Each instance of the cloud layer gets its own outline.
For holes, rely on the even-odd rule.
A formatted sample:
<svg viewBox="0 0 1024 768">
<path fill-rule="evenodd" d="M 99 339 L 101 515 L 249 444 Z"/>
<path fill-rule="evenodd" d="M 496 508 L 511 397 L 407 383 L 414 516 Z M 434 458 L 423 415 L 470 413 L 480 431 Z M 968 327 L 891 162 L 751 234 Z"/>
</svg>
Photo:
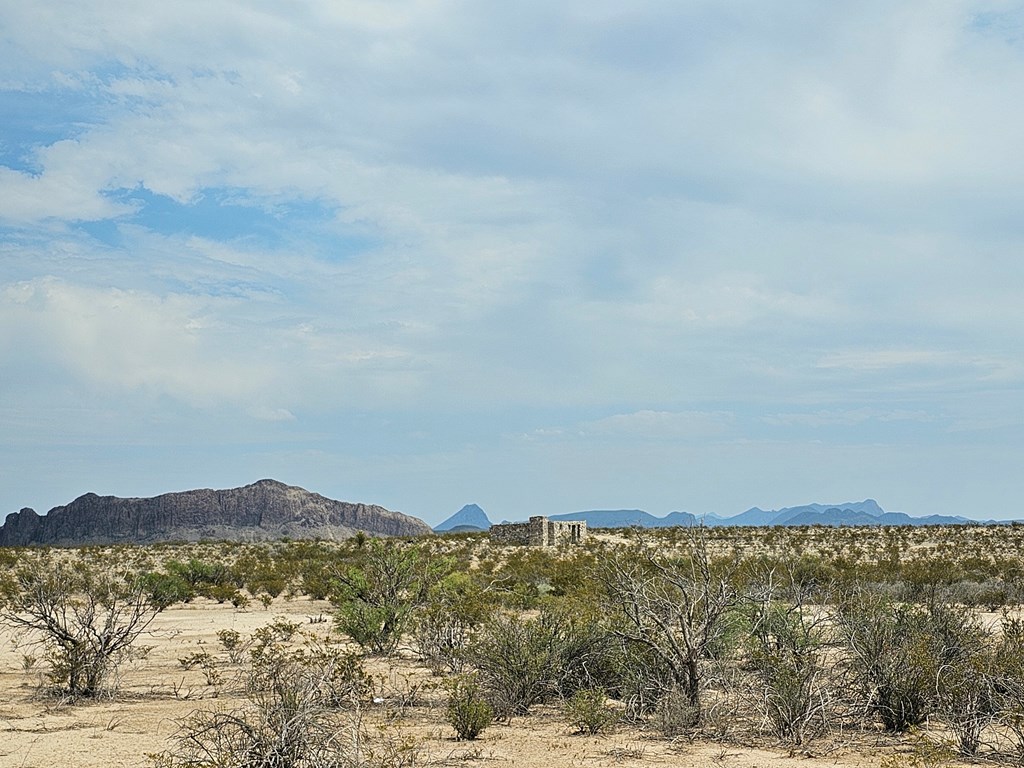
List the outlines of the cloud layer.
<svg viewBox="0 0 1024 768">
<path fill-rule="evenodd" d="M 437 521 L 474 499 L 499 518 L 611 504 L 729 514 L 745 508 L 864 497 L 913 513 L 1017 516 L 1024 487 L 1006 460 L 1024 448 L 1024 312 L 1020 299 L 1024 161 L 1017 145 L 1024 130 L 1024 11 L 1002 0 L 825 5 L 799 0 L 770 8 L 741 2 L 489 3 L 401 0 L 397 2 L 222 3 L 12 3 L 0 8 L 0 111 L 13 116 L 0 131 L 0 364 L 0 460 L 11 470 L 0 491 L 1 513 L 27 504 L 45 509 L 88 490 L 137 495 L 200 485 L 226 486 L 272 475 L 334 496 L 380 502 Z"/>
</svg>

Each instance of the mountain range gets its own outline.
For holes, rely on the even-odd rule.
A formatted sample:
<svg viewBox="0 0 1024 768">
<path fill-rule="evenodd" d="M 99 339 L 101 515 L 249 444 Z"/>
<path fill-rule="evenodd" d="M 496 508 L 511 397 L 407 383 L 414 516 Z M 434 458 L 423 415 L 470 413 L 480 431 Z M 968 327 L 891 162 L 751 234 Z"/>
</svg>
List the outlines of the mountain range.
<svg viewBox="0 0 1024 768">
<path fill-rule="evenodd" d="M 374 535 L 412 536 L 430 533 L 430 527 L 419 519 L 375 505 L 339 501 L 273 480 L 263 480 L 243 487 L 224 490 L 201 489 L 165 494 L 149 498 L 124 498 L 88 493 L 63 506 L 54 507 L 43 517 L 30 508 L 9 514 L 0 530 L 0 546 L 75 546 L 94 544 L 213 540 L 253 541 L 285 538 L 308 539 L 345 539 L 360 531 Z"/>
<path fill-rule="evenodd" d="M 873 498 L 862 501 L 837 504 L 810 504 L 773 510 L 764 510 L 754 507 L 731 517 L 722 517 L 712 514 L 697 516 L 687 512 L 673 511 L 661 518 L 639 509 L 591 510 L 547 516 L 552 520 L 585 520 L 590 528 L 611 528 L 634 527 L 655 528 L 698 525 L 702 523 L 707 526 L 797 526 L 812 525 L 841 526 L 906 525 L 944 525 L 967 524 L 977 522 L 964 517 L 935 515 L 914 517 L 901 512 L 885 512 Z M 435 528 L 434 531 L 465 530 L 486 530 L 492 524 L 483 511 L 476 504 L 468 505 Z"/>
<path fill-rule="evenodd" d="M 41 516 L 29 507 L 8 515 L 0 530 L 0 546 L 76 546 L 94 544 L 211 540 L 342 539 L 361 531 L 376 536 L 416 536 L 432 531 L 422 520 L 375 505 L 334 500 L 269 478 L 240 488 L 221 490 L 203 489 L 164 494 L 149 498 L 125 498 L 88 493 Z M 940 525 L 976 523 L 968 518 L 934 515 L 916 518 L 901 512 L 887 512 L 871 499 L 839 504 L 811 504 L 768 511 L 755 507 L 731 517 L 699 516 L 677 510 L 659 518 L 640 509 L 590 510 L 548 516 L 553 520 L 585 520 L 591 528 L 707 526 L 803 526 Z M 435 528 L 436 532 L 488 530 L 492 522 L 478 504 L 468 504 Z"/>
</svg>

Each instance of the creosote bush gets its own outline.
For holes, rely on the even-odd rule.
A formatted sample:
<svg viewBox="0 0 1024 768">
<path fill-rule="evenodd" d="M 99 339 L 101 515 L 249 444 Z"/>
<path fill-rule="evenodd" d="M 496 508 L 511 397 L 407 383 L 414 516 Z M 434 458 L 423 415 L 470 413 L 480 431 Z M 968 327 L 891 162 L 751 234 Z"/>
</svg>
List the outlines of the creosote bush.
<svg viewBox="0 0 1024 768">
<path fill-rule="evenodd" d="M 468 650 L 468 657 L 478 671 L 480 681 L 497 717 L 506 721 L 514 715 L 526 715 L 532 706 L 557 698 L 571 696 L 575 691 L 601 685 L 605 682 L 594 675 L 604 667 L 609 637 L 593 623 L 550 610 L 542 610 L 538 617 L 527 619 L 513 614 L 499 614 L 486 623 Z"/>
<path fill-rule="evenodd" d="M 129 655 L 133 645 L 164 605 L 164 600 L 149 591 L 150 581 L 141 574 L 130 572 L 102 559 L 59 557 L 47 551 L 26 556 L 2 586 L 0 597 L 0 625 L 28 634 L 28 643 L 42 645 L 50 663 L 49 677 L 55 692 L 72 697 L 93 697 L 108 689 L 114 672 Z"/>
<path fill-rule="evenodd" d="M 751 664 L 755 671 L 754 690 L 771 731 L 781 739 L 796 745 L 802 744 L 813 734 L 827 729 L 833 703 L 832 667 L 826 662 L 827 639 L 823 619 L 814 617 L 799 603 L 777 602 L 768 592 L 755 608 L 749 644 Z"/>
<path fill-rule="evenodd" d="M 567 721 L 579 732 L 593 735 L 604 732 L 612 727 L 619 720 L 619 713 L 607 703 L 605 690 L 595 688 L 578 690 L 564 702 L 564 711 Z"/>
<path fill-rule="evenodd" d="M 458 675 L 449 679 L 445 685 L 448 691 L 448 699 L 446 709 L 446 721 L 455 729 L 457 740 L 475 740 L 492 722 L 494 718 L 493 709 L 484 696 L 477 679 L 474 675 Z"/>
<path fill-rule="evenodd" d="M 939 658 L 935 656 L 934 639 L 927 610 L 920 606 L 898 603 L 887 597 L 860 588 L 840 602 L 838 613 L 839 627 L 843 633 L 853 675 L 860 685 L 863 698 L 889 731 L 901 733 L 922 723 L 936 706 L 935 680 Z"/>
<path fill-rule="evenodd" d="M 484 593 L 482 587 L 465 573 L 452 573 L 429 589 L 425 601 L 416 611 L 413 622 L 413 641 L 422 661 L 434 675 L 463 673 L 467 665 L 467 649 L 482 624 L 493 612 L 494 606 Z"/>
<path fill-rule="evenodd" d="M 341 564 L 333 569 L 330 598 L 338 607 L 338 628 L 369 652 L 378 655 L 388 655 L 394 652 L 404 632 L 409 628 L 415 608 L 424 602 L 430 586 L 444 575 L 448 564 L 442 559 L 431 560 L 419 546 L 372 539 L 358 544 L 354 563 Z"/>
</svg>

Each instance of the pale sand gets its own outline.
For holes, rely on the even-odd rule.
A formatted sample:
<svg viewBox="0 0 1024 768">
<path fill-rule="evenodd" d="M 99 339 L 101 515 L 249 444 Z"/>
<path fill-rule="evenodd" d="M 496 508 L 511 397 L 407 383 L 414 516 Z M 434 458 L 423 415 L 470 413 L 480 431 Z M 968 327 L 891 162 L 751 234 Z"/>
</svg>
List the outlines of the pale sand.
<svg viewBox="0 0 1024 768">
<path fill-rule="evenodd" d="M 39 671 L 23 671 L 22 649 L 14 649 L 10 633 L 0 642 L 0 768 L 105 768 L 149 766 L 146 754 L 167 749 L 178 719 L 198 708 L 228 707 L 242 703 L 237 694 L 214 697 L 200 670 L 183 670 L 177 659 L 202 650 L 224 657 L 215 632 L 228 627 L 245 635 L 281 616 L 303 624 L 304 631 L 323 632 L 329 624 L 311 624 L 308 618 L 330 613 L 329 603 L 277 600 L 268 612 L 259 607 L 243 611 L 205 601 L 174 607 L 160 614 L 139 644 L 153 647 L 145 658 L 132 662 L 123 671 L 118 697 L 68 706 L 39 696 Z M 561 766 L 615 766 L 622 768 L 656 765 L 692 767 L 758 768 L 796 766 L 803 768 L 876 768 L 892 747 L 874 747 L 869 736 L 838 746 L 833 742 L 813 743 L 795 754 L 763 737 L 749 740 L 767 747 L 757 748 L 669 739 L 623 724 L 606 736 L 574 735 L 555 706 L 540 707 L 529 717 L 516 718 L 511 725 L 493 725 L 475 742 L 457 742 L 444 719 L 443 692 L 430 684 L 429 675 L 407 660 L 386 667 L 374 660 L 374 671 L 384 679 L 384 694 L 412 683 L 428 683 L 416 706 L 409 707 L 399 718 L 389 718 L 386 706 L 367 709 L 365 722 L 372 727 L 386 719 L 391 719 L 394 733 L 416 737 L 421 745 L 420 765 L 513 766 L 527 768 L 557 768 Z"/>
</svg>

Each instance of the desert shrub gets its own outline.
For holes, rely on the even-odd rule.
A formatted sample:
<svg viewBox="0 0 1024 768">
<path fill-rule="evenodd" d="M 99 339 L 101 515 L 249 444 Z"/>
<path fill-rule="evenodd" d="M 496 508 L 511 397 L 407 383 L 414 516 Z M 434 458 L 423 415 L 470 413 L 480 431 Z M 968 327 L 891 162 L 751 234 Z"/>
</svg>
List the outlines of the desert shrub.
<svg viewBox="0 0 1024 768">
<path fill-rule="evenodd" d="M 999 652 L 990 631 L 984 628 L 968 608 L 936 602 L 921 606 L 906 605 L 862 592 L 842 602 L 839 615 L 853 662 L 852 672 L 860 679 L 871 709 L 878 714 L 888 730 L 901 732 L 921 723 L 929 714 L 938 713 L 956 737 L 958 748 L 963 755 L 974 755 L 979 747 L 982 731 L 997 717 L 1000 704 Z"/>
<path fill-rule="evenodd" d="M 608 692 L 626 705 L 623 715 L 628 720 L 638 720 L 654 712 L 660 699 L 675 688 L 675 681 L 671 670 L 661 657 L 645 645 L 620 641 L 611 644 L 609 652 L 609 663 L 613 672 L 608 682 Z"/>
<path fill-rule="evenodd" d="M 277 567 L 280 573 L 287 578 L 291 588 L 316 600 L 326 600 L 334 588 L 333 575 L 344 563 L 344 556 L 339 553 L 335 546 L 324 542 L 302 541 L 289 541 L 277 552 Z"/>
<path fill-rule="evenodd" d="M 246 690 L 251 693 L 272 690 L 282 675 L 282 670 L 302 670 L 312 680 L 317 682 L 316 698 L 323 706 L 338 709 L 356 707 L 369 696 L 373 686 L 372 677 L 365 671 L 362 655 L 344 647 L 316 637 L 309 638 L 302 647 L 294 647 L 275 640 L 269 635 L 257 632 L 261 637 L 254 637 L 249 649 L 250 662 L 246 678 Z"/>
<path fill-rule="evenodd" d="M 617 671 L 614 662 L 614 648 L 620 643 L 609 630 L 602 617 L 594 610 L 582 608 L 565 598 L 544 604 L 539 617 L 549 624 L 554 636 L 554 658 L 556 662 L 553 672 L 556 694 L 563 699 L 570 697 L 577 691 L 598 688 L 608 690 L 615 684 Z"/>
<path fill-rule="evenodd" d="M 175 573 L 148 572 L 143 576 L 145 587 L 149 594 L 152 603 L 165 609 L 176 603 L 186 603 L 195 598 L 196 592 L 192 585 Z"/>
<path fill-rule="evenodd" d="M 963 580 L 963 572 L 959 562 L 954 558 L 934 553 L 927 557 L 919 556 L 904 562 L 901 569 L 900 580 L 904 590 L 904 599 L 932 605 L 939 604 L 948 598 L 947 594 L 951 585 Z"/>
<path fill-rule="evenodd" d="M 606 731 L 619 719 L 619 713 L 607 703 L 605 690 L 595 688 L 578 690 L 564 702 L 564 713 L 567 720 L 579 733 L 597 734 Z"/>
<path fill-rule="evenodd" d="M 49 677 L 56 690 L 72 697 L 91 697 L 100 693 L 120 664 L 129 656 L 132 646 L 163 606 L 163 601 L 154 599 L 147 581 L 142 575 L 121 570 L 102 560 L 68 560 L 44 552 L 26 557 L 5 583 L 0 596 L 0 624 L 29 635 L 28 643 L 37 643 L 45 649 L 50 663 Z"/>
<path fill-rule="evenodd" d="M 606 651 L 604 645 L 605 635 L 593 625 L 547 610 L 534 619 L 526 619 L 516 615 L 498 614 L 484 625 L 468 651 L 469 658 L 479 671 L 480 679 L 497 716 L 504 718 L 527 713 L 532 705 L 551 700 L 559 695 L 568 696 L 577 690 L 602 684 L 590 674 L 590 663 L 597 662 Z"/>
<path fill-rule="evenodd" d="M 828 666 L 825 661 L 826 639 L 821 622 L 811 617 L 799 603 L 779 603 L 772 601 L 769 594 L 755 609 L 749 643 L 751 664 L 755 671 L 758 698 L 767 722 L 776 736 L 797 745 L 802 744 L 813 732 L 827 728 L 832 696 Z"/>
<path fill-rule="evenodd" d="M 547 548 L 525 547 L 516 547 L 511 550 L 500 565 L 495 567 L 490 586 L 491 591 L 498 597 L 501 606 L 511 610 L 530 610 L 536 608 L 540 599 L 553 591 L 550 579 L 559 555 Z"/>
<path fill-rule="evenodd" d="M 949 765 L 954 757 L 954 751 L 946 744 L 932 741 L 919 732 L 912 729 L 911 736 L 910 751 L 905 753 L 889 755 L 883 758 L 880 764 L 881 768 L 942 768 Z"/>
<path fill-rule="evenodd" d="M 289 579 L 285 572 L 279 565 L 276 559 L 272 557 L 266 552 L 244 554 L 237 559 L 231 569 L 235 582 L 243 585 L 252 596 L 263 594 L 271 598 L 277 597 L 287 588 Z"/>
<path fill-rule="evenodd" d="M 678 535 L 684 538 L 685 553 L 680 557 L 659 552 L 643 540 L 623 554 L 607 558 L 598 566 L 595 575 L 603 586 L 607 610 L 619 618 L 612 625 L 616 634 L 625 641 L 645 646 L 671 670 L 675 688 L 684 691 L 688 697 L 694 726 L 700 722 L 702 685 L 711 650 L 720 642 L 727 626 L 724 619 L 740 600 L 736 579 L 739 565 L 732 561 L 714 561 L 709 550 L 705 528 L 682 529 Z"/>
<path fill-rule="evenodd" d="M 231 602 L 240 594 L 237 588 L 231 584 L 209 584 L 203 586 L 199 594 L 220 604 Z"/>
<path fill-rule="evenodd" d="M 354 715 L 347 720 L 339 720 L 336 681 L 338 656 L 286 652 L 276 645 L 267 645 L 253 660 L 252 684 L 248 688 L 248 702 L 245 706 L 228 710 L 198 711 L 181 721 L 171 749 L 152 757 L 160 768 L 219 768 L 223 766 L 243 766 L 247 768 L 305 768 L 362 766 L 371 764 L 365 751 L 357 697 L 343 699 Z M 393 760 L 385 765 L 397 765 L 400 761 Z"/>
<path fill-rule="evenodd" d="M 547 576 L 551 590 L 550 594 L 555 597 L 567 597 L 577 605 L 598 605 L 600 584 L 594 581 L 591 577 L 598 560 L 597 552 L 590 548 L 575 547 L 563 553 L 551 563 Z"/>
<path fill-rule="evenodd" d="M 752 630 L 751 623 L 751 615 L 746 605 L 737 604 L 724 611 L 715 633 L 705 650 L 705 654 L 707 658 L 725 662 L 743 651 Z"/>
<path fill-rule="evenodd" d="M 995 651 L 996 690 L 1000 723 L 1010 735 L 1015 751 L 1015 757 L 1018 763 L 1024 763 L 1024 619 L 1010 615 L 1004 608 L 1001 637 Z"/>
<path fill-rule="evenodd" d="M 540 619 L 528 620 L 512 615 L 499 615 L 489 621 L 469 649 L 469 658 L 478 669 L 489 700 L 497 716 L 507 718 L 514 714 L 526 714 L 532 705 L 552 698 L 555 694 L 555 684 L 551 664 L 557 662 L 554 632 L 549 623 Z"/>
<path fill-rule="evenodd" d="M 394 652 L 406 626 L 409 614 L 408 607 L 400 604 L 388 604 L 384 603 L 377 605 L 354 600 L 342 604 L 337 615 L 337 628 L 366 650 L 377 655 L 388 655 Z"/>
<path fill-rule="evenodd" d="M 472 675 L 456 675 L 445 684 L 448 691 L 448 700 L 446 710 L 446 720 L 454 728 L 458 740 L 474 740 L 490 725 L 494 718 L 493 709 L 484 696 L 477 679 Z"/>
<path fill-rule="evenodd" d="M 226 628 L 217 631 L 217 638 L 222 648 L 230 654 L 237 652 L 243 647 L 244 641 L 241 633 L 234 629 Z M 237 659 L 232 659 L 233 662 L 237 663 Z"/>
<path fill-rule="evenodd" d="M 677 687 L 673 687 L 662 695 L 657 702 L 655 712 L 655 720 L 658 730 L 665 736 L 671 738 L 692 732 L 698 715 L 691 700 L 689 693 Z"/>
<path fill-rule="evenodd" d="M 991 612 L 998 611 L 1012 601 L 1012 591 L 1010 586 L 1001 579 L 997 578 L 983 578 L 976 580 L 964 580 L 950 587 L 947 601 L 967 606 L 980 607 Z"/>
<path fill-rule="evenodd" d="M 222 677 L 221 673 L 214 658 L 209 652 L 202 651 L 192 653 L 187 656 L 178 659 L 180 665 L 186 670 L 190 670 L 198 667 L 202 671 L 207 685 L 214 686 L 220 684 Z"/>
<path fill-rule="evenodd" d="M 223 602 L 228 601 L 240 585 L 236 580 L 229 566 L 223 562 L 207 561 L 192 557 L 185 561 L 171 560 L 165 565 L 166 574 L 187 584 L 192 595 L 199 595 Z"/>
<path fill-rule="evenodd" d="M 991 634 L 970 611 L 961 607 L 938 605 L 930 610 L 931 625 L 935 641 L 933 646 L 938 665 L 936 677 L 937 710 L 956 738 L 959 751 L 965 756 L 974 756 L 980 745 L 982 732 L 997 716 L 999 702 L 998 691 L 998 651 Z"/>
<path fill-rule="evenodd" d="M 258 640 L 260 636 L 265 635 L 270 639 L 275 641 L 284 642 L 290 641 L 301 628 L 301 624 L 296 622 L 291 621 L 281 616 L 277 616 L 270 623 L 256 630 L 254 634 Z"/>
<path fill-rule="evenodd" d="M 356 564 L 334 571 L 331 599 L 338 607 L 338 628 L 366 650 L 379 655 L 387 655 L 394 652 L 402 635 L 409 626 L 414 608 L 423 602 L 431 585 L 443 576 L 448 564 L 442 559 L 429 560 L 418 547 L 373 539 L 358 548 Z"/>
<path fill-rule="evenodd" d="M 861 590 L 849 595 L 839 603 L 838 624 L 850 656 L 851 674 L 860 687 L 861 696 L 868 709 L 879 717 L 888 731 L 903 732 L 922 723 L 935 707 L 935 679 L 937 659 L 927 610 L 922 607 L 897 603 L 888 597 Z"/>
<path fill-rule="evenodd" d="M 426 601 L 416 612 L 413 624 L 413 640 L 421 659 L 434 675 L 462 673 L 465 669 L 467 648 L 479 627 L 493 611 L 493 607 L 480 585 L 464 573 L 452 573 L 429 590 Z"/>
</svg>

